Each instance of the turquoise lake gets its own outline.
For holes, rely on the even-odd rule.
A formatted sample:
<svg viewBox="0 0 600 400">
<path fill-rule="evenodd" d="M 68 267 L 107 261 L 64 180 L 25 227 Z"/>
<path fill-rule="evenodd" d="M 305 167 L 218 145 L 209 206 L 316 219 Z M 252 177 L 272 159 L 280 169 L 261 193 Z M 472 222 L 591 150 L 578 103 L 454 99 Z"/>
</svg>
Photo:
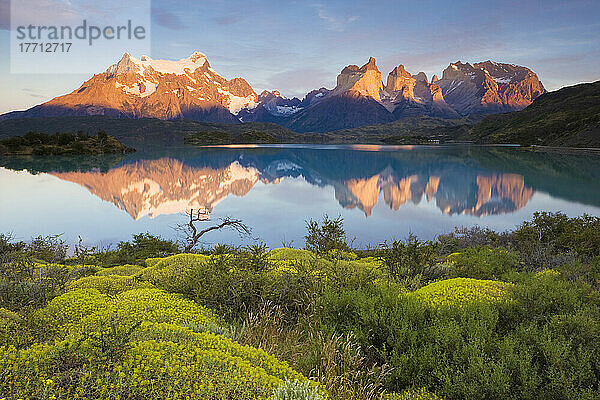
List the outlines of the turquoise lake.
<svg viewBox="0 0 600 400">
<path fill-rule="evenodd" d="M 174 227 L 185 220 L 184 211 L 202 209 L 212 222 L 226 216 L 239 218 L 252 228 L 252 236 L 242 238 L 229 231 L 211 233 L 203 239 L 206 246 L 221 242 L 248 244 L 260 239 L 272 248 L 291 243 L 296 247 L 304 246 L 305 220 L 321 218 L 324 214 L 343 217 L 347 233 L 356 246 L 376 245 L 389 239 L 404 239 L 411 233 L 425 240 L 459 226 L 483 226 L 502 231 L 513 228 L 537 211 L 560 211 L 572 216 L 583 214 L 600 215 L 600 157 L 550 153 L 535 153 L 508 146 L 344 146 L 283 145 L 271 146 L 209 147 L 204 148 L 176 147 L 140 152 L 124 156 L 82 157 L 20 157 L 0 158 L 0 232 L 13 234 L 14 238 L 26 240 L 35 235 L 60 234 L 71 245 L 80 235 L 86 244 L 97 246 L 114 245 L 136 233 L 147 232 L 169 238 L 178 238 Z"/>
</svg>

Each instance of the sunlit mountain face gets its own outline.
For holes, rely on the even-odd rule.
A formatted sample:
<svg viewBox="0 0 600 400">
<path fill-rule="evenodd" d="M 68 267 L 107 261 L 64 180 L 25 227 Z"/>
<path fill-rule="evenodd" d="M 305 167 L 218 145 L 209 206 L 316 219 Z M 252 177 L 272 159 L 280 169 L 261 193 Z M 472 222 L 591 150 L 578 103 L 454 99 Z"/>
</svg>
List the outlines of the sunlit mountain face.
<svg viewBox="0 0 600 400">
<path fill-rule="evenodd" d="M 359 208 L 369 218 L 382 195 L 385 204 L 396 211 L 408 202 L 418 204 L 424 199 L 435 204 L 443 214 L 465 214 L 481 216 L 513 212 L 525 206 L 535 191 L 525 183 L 522 175 L 458 170 L 449 168 L 430 166 L 429 171 L 408 174 L 397 171 L 390 165 L 378 173 L 366 177 L 342 178 L 328 177 L 318 170 L 318 165 L 311 165 L 296 159 L 276 158 L 268 161 L 261 166 L 242 158 L 221 167 L 195 166 L 173 158 L 162 158 L 155 160 L 142 160 L 118 166 L 107 171 L 73 172 L 51 173 L 62 180 L 73 182 L 83 186 L 93 194 L 125 211 L 135 220 L 148 216 L 152 218 L 161 215 L 173 214 L 198 209 L 210 213 L 219 202 L 230 195 L 242 197 L 248 194 L 259 180 L 266 184 L 276 184 L 287 178 L 300 178 L 314 186 L 332 186 L 335 191 L 335 197 L 341 206 L 348 209 Z"/>
</svg>

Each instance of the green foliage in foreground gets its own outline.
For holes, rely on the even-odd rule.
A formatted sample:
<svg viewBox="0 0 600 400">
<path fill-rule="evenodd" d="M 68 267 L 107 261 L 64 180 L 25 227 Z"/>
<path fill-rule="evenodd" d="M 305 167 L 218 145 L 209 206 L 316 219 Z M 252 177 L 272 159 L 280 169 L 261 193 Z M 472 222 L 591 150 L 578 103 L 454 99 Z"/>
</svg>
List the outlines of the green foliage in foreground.
<svg viewBox="0 0 600 400">
<path fill-rule="evenodd" d="M 320 252 L 292 249 L 223 249 L 207 254 L 179 254 L 163 257 L 151 250 L 145 263 L 90 269 L 76 275 L 61 275 L 65 284 L 53 287 L 42 299 L 20 308 L 18 300 L 31 298 L 26 292 L 10 290 L 0 308 L 0 398 L 56 398 L 135 399 L 189 398 L 223 399 L 427 399 L 597 399 L 600 394 L 600 243 L 598 218 L 586 216 L 577 218 L 541 213 L 512 232 L 498 233 L 480 229 L 460 230 L 426 243 L 413 238 L 374 249 L 350 252 L 342 226 L 334 223 L 333 231 L 316 222 L 309 231 L 307 242 Z M 15 257 L 3 259 L 2 287 L 12 288 L 38 281 L 35 274 L 13 273 Z M 5 240 L 0 248 L 14 256 L 24 248 Z M 78 271 L 77 266 L 61 267 L 66 271 Z"/>
<path fill-rule="evenodd" d="M 56 133 L 52 135 L 30 131 L 23 136 L 16 136 L 0 140 L 0 154 L 11 155 L 76 155 L 83 154 L 87 155 L 104 154 L 122 154 L 136 151 L 126 146 L 114 137 L 108 135 L 103 131 L 98 131 L 97 136 L 90 136 L 82 132 L 76 134 L 70 133 Z"/>
</svg>

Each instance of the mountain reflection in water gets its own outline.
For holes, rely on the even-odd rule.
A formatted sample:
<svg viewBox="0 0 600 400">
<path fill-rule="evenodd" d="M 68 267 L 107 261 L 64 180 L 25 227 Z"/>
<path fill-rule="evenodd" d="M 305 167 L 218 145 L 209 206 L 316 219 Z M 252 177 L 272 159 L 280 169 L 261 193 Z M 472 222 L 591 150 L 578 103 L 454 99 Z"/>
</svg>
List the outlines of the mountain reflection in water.
<svg viewBox="0 0 600 400">
<path fill-rule="evenodd" d="M 114 168 L 105 173 L 99 171 L 51 173 L 61 179 L 76 183 L 86 188 L 93 194 L 127 212 L 134 219 L 182 212 L 192 209 L 204 209 L 210 212 L 222 200 L 230 195 L 245 196 L 259 180 L 266 184 L 278 184 L 282 179 L 302 175 L 304 168 L 292 162 L 281 160 L 271 162 L 263 172 L 252 166 L 242 166 L 238 160 L 225 167 L 219 168 L 189 166 L 178 160 L 170 158 L 162 158 L 157 160 L 144 160 Z M 398 175 L 390 166 L 379 173 L 369 177 L 335 181 L 315 178 L 314 172 L 308 175 L 313 178 L 310 183 L 318 186 L 331 185 L 335 188 L 335 196 L 341 206 L 351 209 L 357 207 L 369 217 L 382 192 L 385 203 L 393 210 L 397 210 L 408 201 L 418 205 L 425 194 L 427 201 L 435 200 L 437 207 L 445 214 L 462 213 L 479 216 L 511 212 L 524 207 L 535 191 L 525 184 L 523 176 L 514 174 L 474 173 L 467 174 L 441 170 L 423 174 L 404 176 Z"/>
<path fill-rule="evenodd" d="M 51 190 L 66 193 L 69 182 L 127 213 L 128 222 L 105 210 L 100 212 L 119 220 L 109 230 L 113 231 L 120 227 L 125 231 L 155 230 L 158 223 L 162 233 L 176 220 L 178 214 L 193 209 L 202 209 L 218 217 L 232 213 L 246 220 L 253 220 L 272 236 L 281 238 L 290 232 L 301 238 L 305 218 L 317 218 L 324 213 L 341 214 L 357 231 L 352 233 L 376 239 L 420 227 L 427 235 L 436 233 L 436 226 L 471 225 L 514 226 L 536 211 L 574 210 L 578 214 L 595 211 L 600 205 L 600 159 L 596 157 L 525 152 L 511 148 L 463 146 L 434 147 L 410 146 L 395 148 L 365 146 L 239 147 L 232 148 L 185 148 L 165 149 L 157 153 L 137 153 L 121 159 L 73 159 L 16 158 L 0 160 L 7 170 L 26 170 L 35 174 L 46 173 L 55 180 Z M 58 221 L 69 221 L 74 206 L 84 213 L 91 199 L 85 204 L 50 206 Z M 5 219 L 18 221 L 18 213 L 30 215 L 32 211 L 17 209 L 25 206 L 14 200 L 4 207 Z M 102 224 L 108 224 L 101 214 L 90 217 L 99 231 L 96 236 L 102 237 Z M 17 188 L 27 177 L 19 173 L 13 180 Z M 19 222 L 14 222 L 0 228 L 14 230 Z M 515 215 L 501 220 L 489 218 Z"/>
</svg>

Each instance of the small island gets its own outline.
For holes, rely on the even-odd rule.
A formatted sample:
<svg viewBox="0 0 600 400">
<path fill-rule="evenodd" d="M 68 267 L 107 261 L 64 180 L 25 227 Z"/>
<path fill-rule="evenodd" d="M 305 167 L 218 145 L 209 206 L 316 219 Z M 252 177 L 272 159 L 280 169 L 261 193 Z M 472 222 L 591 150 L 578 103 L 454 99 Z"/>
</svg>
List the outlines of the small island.
<svg viewBox="0 0 600 400">
<path fill-rule="evenodd" d="M 125 145 L 116 138 L 108 135 L 105 131 L 99 130 L 97 135 L 93 136 L 81 131 L 74 133 L 56 133 L 52 135 L 33 131 L 28 132 L 23 136 L 15 136 L 0 140 L 0 155 L 90 155 L 113 154 L 122 154 L 134 152 L 136 150 Z"/>
</svg>

